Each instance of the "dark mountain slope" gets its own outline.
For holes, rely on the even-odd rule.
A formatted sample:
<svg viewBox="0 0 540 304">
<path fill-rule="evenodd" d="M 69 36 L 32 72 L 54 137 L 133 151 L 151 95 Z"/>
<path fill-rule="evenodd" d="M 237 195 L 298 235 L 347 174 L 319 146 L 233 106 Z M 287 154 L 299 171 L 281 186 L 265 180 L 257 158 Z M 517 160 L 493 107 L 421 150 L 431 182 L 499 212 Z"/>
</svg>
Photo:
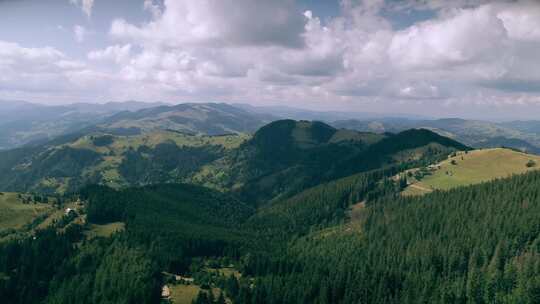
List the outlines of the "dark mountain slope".
<svg viewBox="0 0 540 304">
<path fill-rule="evenodd" d="M 260 129 L 251 139 L 223 158 L 209 165 L 199 174 L 195 176 L 195 181 L 201 183 L 222 189 L 232 189 L 248 202 L 260 202 L 284 198 L 306 188 L 327 181 L 361 172 L 379 168 L 388 165 L 416 161 L 430 157 L 440 157 L 456 150 L 467 149 L 464 145 L 426 130 L 413 130 L 394 135 L 390 134 L 379 135 L 342 130 L 338 130 L 320 122 L 283 120 L 274 122 Z"/>
</svg>

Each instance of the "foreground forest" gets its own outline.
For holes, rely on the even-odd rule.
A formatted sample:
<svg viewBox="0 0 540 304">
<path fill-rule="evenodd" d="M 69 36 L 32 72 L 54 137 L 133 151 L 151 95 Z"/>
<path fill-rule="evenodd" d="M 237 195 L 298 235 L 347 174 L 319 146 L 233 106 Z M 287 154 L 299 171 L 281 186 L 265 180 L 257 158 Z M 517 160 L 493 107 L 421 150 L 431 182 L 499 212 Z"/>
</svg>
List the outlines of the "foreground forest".
<svg viewBox="0 0 540 304">
<path fill-rule="evenodd" d="M 21 177 L 28 183 L 18 185 L 20 194 L 9 194 L 11 205 L 36 206 L 45 211 L 23 225 L 0 231 L 0 297 L 7 303 L 188 303 L 359 303 L 538 303 L 540 299 L 540 223 L 540 173 L 521 155 L 518 172 L 531 172 L 445 191 L 434 189 L 424 195 L 403 196 L 403 191 L 413 183 L 413 171 L 431 175 L 429 169 L 444 161 L 467 157 L 468 147 L 427 130 L 410 130 L 395 134 L 373 134 L 333 128 L 320 122 L 283 120 L 266 125 L 253 135 L 231 145 L 205 136 L 206 143 L 187 136 L 191 144 L 182 146 L 168 140 L 170 151 L 158 145 L 134 150 L 118 144 L 129 142 L 124 137 L 78 137 L 64 141 L 73 149 L 92 147 L 99 158 L 112 151 L 122 151 L 126 184 L 109 184 L 103 180 L 81 179 L 67 191 L 25 193 L 35 191 L 34 182 L 62 169 L 63 174 L 75 174 L 62 165 L 67 158 L 80 165 L 88 156 L 75 153 L 66 158 L 35 158 Z M 200 155 L 213 155 L 200 163 Z M 76 169 L 85 172 L 93 166 Z M 56 153 L 56 149 L 38 153 Z M 137 178 L 144 173 L 145 181 Z"/>
</svg>

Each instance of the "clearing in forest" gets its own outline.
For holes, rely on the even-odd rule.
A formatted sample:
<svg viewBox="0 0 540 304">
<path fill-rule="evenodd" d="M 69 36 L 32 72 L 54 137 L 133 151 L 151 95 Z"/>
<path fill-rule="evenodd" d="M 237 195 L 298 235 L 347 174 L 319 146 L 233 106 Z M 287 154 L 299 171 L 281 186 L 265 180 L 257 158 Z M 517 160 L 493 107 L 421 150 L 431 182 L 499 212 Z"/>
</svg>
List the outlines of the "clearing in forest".
<svg viewBox="0 0 540 304">
<path fill-rule="evenodd" d="M 446 190 L 462 186 L 470 185 L 485 182 L 499 178 L 504 178 L 516 174 L 521 174 L 531 170 L 535 170 L 540 168 L 540 156 L 528 154 L 509 149 L 501 148 L 496 148 L 492 149 L 485 149 L 466 152 L 460 152 L 444 161 L 438 164 L 432 165 L 427 168 L 412 170 L 406 173 L 409 184 L 407 188 L 403 191 L 403 195 L 419 195 L 428 193 L 434 190 Z"/>
</svg>

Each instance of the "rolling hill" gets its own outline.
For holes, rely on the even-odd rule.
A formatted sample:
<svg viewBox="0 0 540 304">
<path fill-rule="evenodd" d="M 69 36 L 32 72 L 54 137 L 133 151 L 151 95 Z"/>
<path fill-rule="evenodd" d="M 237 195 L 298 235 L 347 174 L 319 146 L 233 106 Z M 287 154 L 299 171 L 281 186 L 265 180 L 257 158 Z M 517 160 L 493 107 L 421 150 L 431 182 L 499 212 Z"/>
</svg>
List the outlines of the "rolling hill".
<svg viewBox="0 0 540 304">
<path fill-rule="evenodd" d="M 375 134 L 334 128 L 322 122 L 283 120 L 268 124 L 255 133 L 252 138 L 224 157 L 204 166 L 194 177 L 195 182 L 217 189 L 231 189 L 245 201 L 259 203 L 283 198 L 320 183 L 358 173 L 380 168 L 385 166 L 437 158 L 457 150 L 466 150 L 466 146 L 427 130 L 411 130 L 396 134 Z"/>
<path fill-rule="evenodd" d="M 426 130 L 411 130 L 396 134 L 378 134 L 334 128 L 321 122 L 283 120 L 271 123 L 261 128 L 252 136 L 241 134 L 215 135 L 188 134 L 178 131 L 147 128 L 144 132 L 127 135 L 115 135 L 107 132 L 106 128 L 95 129 L 57 138 L 43 145 L 0 152 L 0 184 L 5 191 L 37 191 L 47 193 L 64 193 L 71 192 L 89 183 L 98 183 L 117 188 L 157 183 L 184 182 L 196 183 L 224 191 L 233 191 L 249 202 L 261 202 L 290 195 L 319 183 L 388 165 L 411 162 L 444 156 L 453 151 L 467 149 L 459 143 Z M 149 112 L 157 109 L 150 109 L 135 113 L 145 121 Z M 124 118 L 116 121 L 126 122 Z"/>
<path fill-rule="evenodd" d="M 500 148 L 488 149 L 470 151 L 466 153 L 461 152 L 456 155 L 436 164 L 420 170 L 411 170 L 409 176 L 410 184 L 403 193 L 406 195 L 421 194 L 437 190 L 446 190 L 458 187 L 481 183 L 496 179 L 505 178 L 517 174 L 522 174 L 530 171 L 539 169 L 540 157 L 535 155 L 527 154 L 513 150 Z"/>
<path fill-rule="evenodd" d="M 200 104 L 188 103 L 171 106 L 161 106 L 144 109 L 134 112 L 125 111 L 109 117 L 99 126 L 110 133 L 126 131 L 132 134 L 139 134 L 151 131 L 160 130 L 171 130 L 194 134 L 215 135 L 220 135 L 234 133 L 249 133 L 254 132 L 263 125 L 275 119 L 275 117 L 268 115 L 252 113 L 243 110 L 223 103 L 204 103 Z"/>
<path fill-rule="evenodd" d="M 62 193 L 71 192 L 89 183 L 99 183 L 118 188 L 133 185 L 142 185 L 159 182 L 179 182 L 196 172 L 199 167 L 225 155 L 226 151 L 235 148 L 249 137 L 244 135 L 199 136 L 170 131 L 157 131 L 133 136 L 116 136 L 99 132 L 75 136 L 36 147 L 30 147 L 0 152 L 0 183 L 3 189 L 10 189 L 18 191 L 36 191 L 46 193 Z"/>
</svg>

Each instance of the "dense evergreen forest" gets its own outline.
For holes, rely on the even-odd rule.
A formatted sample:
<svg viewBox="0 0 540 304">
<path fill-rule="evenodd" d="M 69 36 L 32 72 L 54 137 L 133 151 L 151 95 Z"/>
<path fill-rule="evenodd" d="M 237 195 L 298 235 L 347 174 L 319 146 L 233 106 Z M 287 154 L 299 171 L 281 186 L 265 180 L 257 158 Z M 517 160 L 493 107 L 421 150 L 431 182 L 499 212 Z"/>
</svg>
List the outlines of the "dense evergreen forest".
<svg viewBox="0 0 540 304">
<path fill-rule="evenodd" d="M 68 202 L 81 202 L 81 208 L 54 221 L 43 229 L 33 229 L 27 237 L 3 238 L 0 242 L 0 298 L 6 303 L 161 303 L 170 301 L 162 292 L 162 286 L 175 284 L 177 275 L 200 289 L 194 303 L 372 303 L 540 303 L 540 297 L 540 199 L 540 173 L 534 172 L 491 182 L 407 198 L 400 193 L 407 184 L 405 170 L 431 164 L 467 147 L 426 130 L 415 130 L 375 137 L 369 134 L 346 133 L 318 123 L 284 121 L 264 128 L 248 141 L 207 169 L 222 168 L 221 177 L 231 187 L 230 191 L 183 183 L 163 183 L 115 189 L 104 185 L 85 185 L 54 200 L 54 208 L 64 208 Z M 178 152 L 173 144 L 145 152 L 173 168 L 186 162 L 187 170 L 195 169 L 198 160 Z M 90 229 L 120 222 L 124 228 L 106 236 L 91 237 Z M 141 155 L 133 152 L 132 164 L 123 169 L 131 170 L 142 163 L 141 172 L 151 173 L 155 163 L 137 160 Z M 72 152 L 70 158 L 93 162 L 100 156 Z M 216 154 L 204 154 L 215 147 L 189 148 L 191 153 L 202 153 L 200 159 Z M 78 169 L 73 164 L 53 165 L 57 170 Z M 219 268 L 235 269 L 225 276 L 209 270 Z M 107 146 L 112 138 L 99 138 L 98 145 Z M 206 176 L 210 185 L 216 179 Z"/>
</svg>

